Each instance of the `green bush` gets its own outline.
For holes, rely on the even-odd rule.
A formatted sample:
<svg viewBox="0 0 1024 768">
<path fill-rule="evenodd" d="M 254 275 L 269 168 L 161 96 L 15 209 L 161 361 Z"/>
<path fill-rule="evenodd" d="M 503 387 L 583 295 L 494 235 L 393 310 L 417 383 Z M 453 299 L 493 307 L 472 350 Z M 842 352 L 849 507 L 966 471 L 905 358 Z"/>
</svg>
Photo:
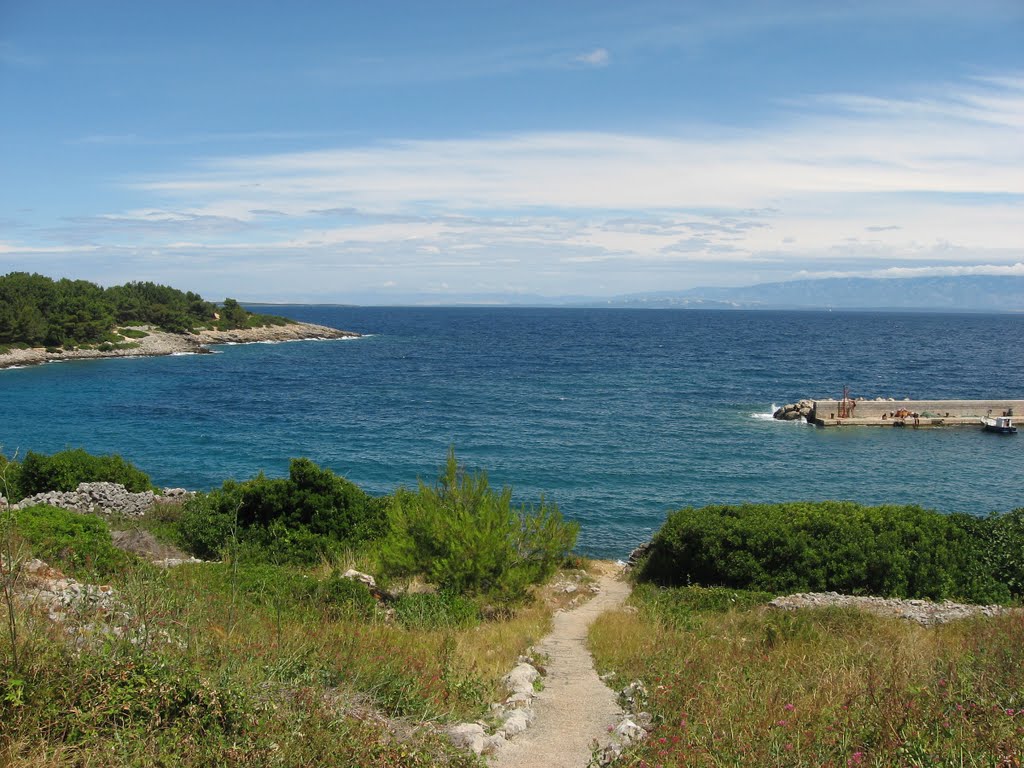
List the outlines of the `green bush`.
<svg viewBox="0 0 1024 768">
<path fill-rule="evenodd" d="M 985 519 L 979 527 L 986 529 L 986 549 L 989 563 L 997 580 L 1006 585 L 1014 596 L 1024 596 L 1024 508 L 1020 508 L 1003 515 L 994 514 Z"/>
<path fill-rule="evenodd" d="M 575 543 L 579 525 L 564 521 L 556 506 L 542 500 L 537 508 L 512 508 L 510 487 L 498 492 L 491 489 L 485 473 L 473 475 L 458 466 L 454 452 L 450 450 L 445 471 L 433 488 L 421 483 L 417 492 L 401 490 L 394 497 L 391 508 L 391 533 L 382 545 L 381 560 L 386 574 L 399 577 L 422 575 L 443 590 L 459 594 L 482 595 L 501 601 L 516 601 L 525 598 L 529 585 L 541 582 L 553 574 Z"/>
<path fill-rule="evenodd" d="M 664 585 L 695 584 L 780 593 L 833 590 L 846 593 L 939 599 L 954 598 L 983 602 L 1009 600 L 1012 591 L 993 574 L 987 544 L 992 523 L 966 515 L 946 515 L 913 506 L 862 506 L 854 503 L 831 501 L 689 508 L 672 513 L 653 540 L 651 552 L 640 570 L 640 578 Z"/>
<path fill-rule="evenodd" d="M 15 511 L 13 517 L 15 535 L 26 542 L 31 553 L 51 565 L 69 573 L 86 573 L 104 577 L 113 576 L 123 572 L 125 568 L 138 561 L 135 557 L 113 546 L 107 525 L 101 518 L 42 505 Z"/>
<path fill-rule="evenodd" d="M 304 458 L 292 459 L 288 479 L 270 479 L 261 474 L 246 482 L 227 481 L 220 490 L 195 497 L 186 503 L 179 526 L 182 545 L 201 558 L 215 557 L 234 540 L 241 546 L 240 552 L 248 558 L 282 563 L 314 563 L 347 545 L 356 544 L 381 536 L 387 527 L 386 501 L 369 496 L 354 484 Z"/>
<path fill-rule="evenodd" d="M 82 449 L 60 451 L 50 456 L 29 451 L 26 455 L 19 472 L 19 490 L 23 497 L 50 491 L 74 491 L 81 482 L 105 482 L 120 483 L 133 493 L 153 489 L 149 476 L 118 455 L 95 456 Z"/>
</svg>

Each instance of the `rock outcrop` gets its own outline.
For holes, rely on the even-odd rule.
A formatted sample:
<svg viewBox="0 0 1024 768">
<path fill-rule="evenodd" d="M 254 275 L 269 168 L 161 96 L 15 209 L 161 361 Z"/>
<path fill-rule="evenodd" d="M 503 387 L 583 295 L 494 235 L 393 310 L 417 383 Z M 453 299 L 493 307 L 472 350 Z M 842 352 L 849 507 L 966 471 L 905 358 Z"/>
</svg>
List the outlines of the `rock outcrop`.
<svg viewBox="0 0 1024 768">
<path fill-rule="evenodd" d="M 785 610 L 809 609 L 835 607 L 855 608 L 886 617 L 906 619 L 927 626 L 980 616 L 990 617 L 1000 615 L 1012 610 L 998 605 L 980 605 L 964 604 L 947 601 L 936 603 L 926 600 L 843 595 L 835 592 L 821 593 L 802 593 L 776 598 L 768 603 L 768 607 Z"/>
<path fill-rule="evenodd" d="M 33 495 L 13 505 L 16 510 L 38 505 L 45 505 L 57 507 L 85 514 L 101 514 L 105 515 L 118 514 L 128 517 L 140 517 L 150 510 L 154 504 L 182 501 L 193 493 L 180 489 L 168 489 L 163 496 L 158 496 L 151 491 L 135 493 L 129 491 L 121 484 L 102 482 L 80 483 L 74 492 L 51 491 Z"/>
<path fill-rule="evenodd" d="M 795 403 L 784 405 L 776 410 L 773 414 L 773 418 L 778 420 L 793 421 L 799 419 L 809 420 L 814 408 L 813 400 L 803 399 Z"/>
<path fill-rule="evenodd" d="M 171 333 L 148 327 L 142 328 L 148 335 L 139 339 L 132 339 L 108 349 L 90 348 L 68 350 L 39 348 L 20 349 L 12 348 L 0 354 L 0 368 L 19 367 L 61 361 L 115 357 L 135 357 L 209 353 L 208 345 L 358 338 L 360 334 L 319 325 L 306 323 L 290 323 L 285 325 L 231 330 L 227 331 L 203 330 L 196 333 Z"/>
<path fill-rule="evenodd" d="M 491 704 L 491 720 L 498 725 L 489 727 L 487 722 L 463 723 L 448 728 L 448 734 L 453 743 L 478 755 L 492 753 L 500 749 L 506 741 L 526 731 L 535 720 L 532 704 L 536 696 L 535 684 L 542 676 L 530 657 L 521 656 L 517 665 L 503 678 L 509 694 L 502 704 Z"/>
</svg>

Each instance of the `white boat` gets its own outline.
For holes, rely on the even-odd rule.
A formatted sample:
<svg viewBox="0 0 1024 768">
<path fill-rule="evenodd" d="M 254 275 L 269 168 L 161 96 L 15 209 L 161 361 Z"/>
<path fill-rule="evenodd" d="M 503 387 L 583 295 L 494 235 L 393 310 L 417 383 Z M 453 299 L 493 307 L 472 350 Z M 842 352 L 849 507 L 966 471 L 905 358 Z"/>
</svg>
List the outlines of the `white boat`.
<svg viewBox="0 0 1024 768">
<path fill-rule="evenodd" d="M 987 417 L 983 420 L 984 430 L 1004 434 L 1016 434 L 1017 428 L 1013 423 L 1012 417 L 1006 416 L 999 416 L 997 417 Z"/>
</svg>

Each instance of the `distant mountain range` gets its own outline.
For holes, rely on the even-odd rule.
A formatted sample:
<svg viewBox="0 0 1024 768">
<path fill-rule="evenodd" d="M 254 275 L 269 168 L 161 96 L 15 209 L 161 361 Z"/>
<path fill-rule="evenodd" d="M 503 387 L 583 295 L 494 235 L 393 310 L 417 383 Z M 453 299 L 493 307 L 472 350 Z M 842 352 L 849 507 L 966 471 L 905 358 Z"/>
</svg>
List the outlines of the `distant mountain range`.
<svg viewBox="0 0 1024 768">
<path fill-rule="evenodd" d="M 971 276 L 898 278 L 830 278 L 759 284 L 745 287 L 700 287 L 686 290 L 637 293 L 609 297 L 492 293 L 463 294 L 445 293 L 384 293 L 346 297 L 345 301 L 352 305 L 374 306 L 609 307 L 666 309 L 818 309 L 987 312 L 1024 312 L 1024 276 L 975 275 Z M 290 304 L 308 303 L 300 298 L 292 301 L 283 298 L 277 303 Z M 246 306 L 262 306 L 258 302 L 246 302 Z"/>
<path fill-rule="evenodd" d="M 952 277 L 882 278 L 830 278 L 771 283 L 735 288 L 696 288 L 684 291 L 642 293 L 612 298 L 600 303 L 606 306 L 668 308 L 803 309 L 875 309 L 1018 312 L 1024 311 L 1024 276 L 973 275 Z"/>
</svg>

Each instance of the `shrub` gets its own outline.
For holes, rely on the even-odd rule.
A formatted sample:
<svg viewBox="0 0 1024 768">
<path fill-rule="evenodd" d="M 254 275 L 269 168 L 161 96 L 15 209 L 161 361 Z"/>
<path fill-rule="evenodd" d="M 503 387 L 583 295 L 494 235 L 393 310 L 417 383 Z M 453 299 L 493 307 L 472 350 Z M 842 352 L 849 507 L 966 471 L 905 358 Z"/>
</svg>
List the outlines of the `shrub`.
<svg viewBox="0 0 1024 768">
<path fill-rule="evenodd" d="M 672 513 L 653 540 L 651 552 L 640 571 L 640 578 L 668 585 L 696 584 L 768 591 L 776 593 L 833 590 L 847 593 L 940 599 L 955 598 L 987 602 L 1009 600 L 1010 590 L 993 575 L 985 548 L 989 523 L 966 515 L 945 515 L 913 506 L 868 507 L 848 502 L 796 502 L 792 503 L 688 508 Z"/>
<path fill-rule="evenodd" d="M 18 537 L 26 541 L 31 552 L 51 565 L 72 573 L 82 572 L 105 576 L 112 576 L 122 572 L 129 565 L 137 561 L 135 557 L 113 546 L 110 533 L 105 522 L 99 518 L 48 506 L 34 506 L 14 512 L 14 529 Z"/>
<path fill-rule="evenodd" d="M 1008 587 L 1013 595 L 1019 597 L 1024 595 L 1024 508 L 1019 508 L 1004 515 L 992 515 L 983 521 L 988 531 L 986 551 L 990 554 L 988 560 L 997 579 Z"/>
<path fill-rule="evenodd" d="M 25 496 L 51 491 L 74 491 L 81 482 L 109 482 L 123 484 L 129 491 L 140 492 L 153 489 L 149 476 L 118 455 L 95 456 L 82 449 L 73 449 L 56 453 L 50 456 L 28 451 L 19 472 L 20 492 Z"/>
<path fill-rule="evenodd" d="M 541 501 L 538 507 L 514 509 L 511 503 L 511 488 L 496 492 L 490 488 L 485 472 L 474 475 L 459 467 L 453 450 L 450 450 L 444 473 L 433 488 L 421 483 L 417 492 L 401 490 L 394 497 L 391 508 L 391 533 L 382 545 L 381 558 L 385 572 L 393 576 L 404 577 L 421 574 L 441 589 L 460 594 L 483 595 L 502 601 L 518 601 L 526 596 L 529 585 L 541 582 L 553 573 L 575 543 L 579 524 L 565 522 L 556 505 Z"/>
<path fill-rule="evenodd" d="M 200 558 L 217 557 L 235 534 L 247 558 L 285 563 L 314 563 L 345 545 L 363 542 L 380 536 L 387 529 L 386 502 L 370 496 L 352 483 L 304 458 L 291 460 L 289 478 L 270 479 L 261 474 L 246 482 L 227 481 L 220 490 L 191 499 L 185 506 L 179 528 L 182 544 Z"/>
</svg>

